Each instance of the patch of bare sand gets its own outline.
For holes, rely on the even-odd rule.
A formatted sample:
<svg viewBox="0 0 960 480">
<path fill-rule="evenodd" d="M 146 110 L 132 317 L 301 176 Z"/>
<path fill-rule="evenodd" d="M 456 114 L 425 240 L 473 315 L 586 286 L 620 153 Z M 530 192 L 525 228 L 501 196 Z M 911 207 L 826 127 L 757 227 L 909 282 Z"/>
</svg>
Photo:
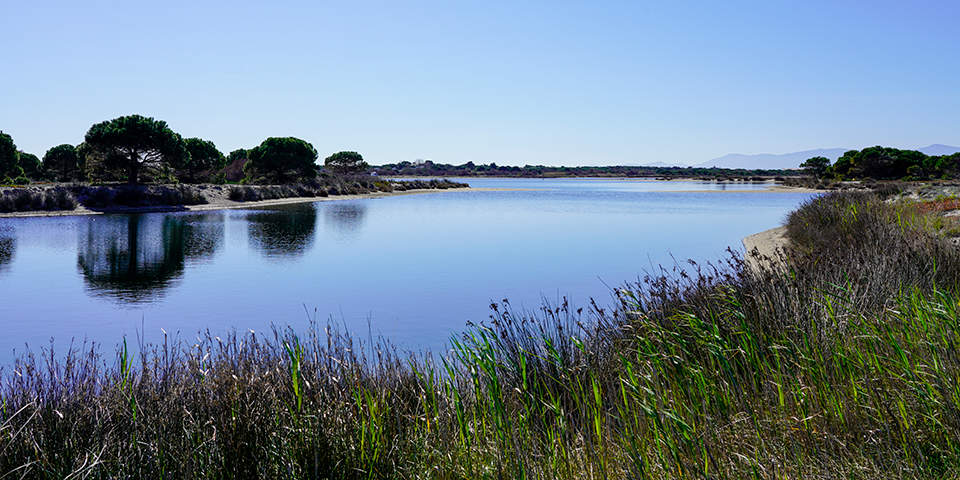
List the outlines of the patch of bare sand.
<svg viewBox="0 0 960 480">
<path fill-rule="evenodd" d="M 755 271 L 765 267 L 767 269 L 780 265 L 780 254 L 785 247 L 789 244 L 789 240 L 786 235 L 786 226 L 781 226 L 745 237 L 742 241 L 746 251 L 745 259 L 747 266 Z"/>
</svg>

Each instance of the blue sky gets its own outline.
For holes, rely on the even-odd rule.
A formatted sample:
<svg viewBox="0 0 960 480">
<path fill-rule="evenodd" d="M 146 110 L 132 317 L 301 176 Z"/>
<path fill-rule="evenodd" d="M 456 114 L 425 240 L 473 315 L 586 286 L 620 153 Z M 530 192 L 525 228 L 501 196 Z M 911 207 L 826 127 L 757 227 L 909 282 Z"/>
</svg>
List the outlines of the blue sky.
<svg viewBox="0 0 960 480">
<path fill-rule="evenodd" d="M 80 142 L 90 124 L 134 112 L 166 120 L 179 134 L 213 140 L 223 151 L 254 146 L 269 136 L 297 136 L 312 142 L 322 156 L 340 150 L 357 150 L 374 164 L 422 158 L 448 163 L 583 165 L 671 162 L 695 163 L 728 153 L 778 153 L 821 147 L 859 147 L 877 144 L 913 148 L 933 143 L 960 144 L 960 2 L 740 1 L 714 2 L 328 2 L 308 1 L 246 2 L 21 1 L 3 0 L 0 18 L 3 66 L 0 76 L 0 129 L 11 134 L 21 149 L 40 155 L 52 145 Z"/>
</svg>

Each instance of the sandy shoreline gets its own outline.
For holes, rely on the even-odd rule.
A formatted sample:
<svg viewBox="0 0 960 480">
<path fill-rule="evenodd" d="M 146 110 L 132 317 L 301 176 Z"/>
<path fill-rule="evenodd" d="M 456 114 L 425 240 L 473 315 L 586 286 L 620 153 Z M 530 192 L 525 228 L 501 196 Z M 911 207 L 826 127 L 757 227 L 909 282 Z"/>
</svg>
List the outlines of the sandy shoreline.
<svg viewBox="0 0 960 480">
<path fill-rule="evenodd" d="M 742 239 L 742 243 L 745 248 L 745 261 L 748 266 L 755 270 L 762 266 L 770 267 L 779 257 L 779 252 L 788 245 L 789 241 L 786 235 L 786 226 L 780 226 L 748 236 Z M 773 260 L 773 262 L 766 262 L 765 259 Z M 753 255 L 754 252 L 759 255 Z"/>
<path fill-rule="evenodd" d="M 737 189 L 715 190 L 668 190 L 660 191 L 663 193 L 744 193 L 822 193 L 828 191 L 801 187 L 795 187 L 779 185 L 772 185 L 764 189 Z"/>
<path fill-rule="evenodd" d="M 139 213 L 218 210 L 258 208 L 291 204 L 378 198 L 393 196 L 438 193 L 454 191 L 463 191 L 492 190 L 490 189 L 478 189 L 466 187 L 467 188 L 433 189 L 417 189 L 402 191 L 344 195 L 333 195 L 326 197 L 293 197 L 289 198 L 257 201 L 237 202 L 224 198 L 209 198 L 209 203 L 196 205 L 161 206 L 139 207 L 115 207 L 93 210 L 80 206 L 73 210 L 53 211 L 32 211 L 0 213 L 0 218 L 47 217 L 96 215 L 124 213 Z"/>
</svg>

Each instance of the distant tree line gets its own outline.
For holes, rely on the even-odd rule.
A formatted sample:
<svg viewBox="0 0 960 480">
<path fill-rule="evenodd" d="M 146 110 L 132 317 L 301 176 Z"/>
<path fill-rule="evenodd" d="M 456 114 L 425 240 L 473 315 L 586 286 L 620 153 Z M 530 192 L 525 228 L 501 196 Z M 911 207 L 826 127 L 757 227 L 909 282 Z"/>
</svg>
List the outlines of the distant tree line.
<svg viewBox="0 0 960 480">
<path fill-rule="evenodd" d="M 270 137 L 252 149 L 239 149 L 224 155 L 213 142 L 199 138 L 183 138 L 163 121 L 139 115 L 130 115 L 94 124 L 87 132 L 80 145 L 63 144 L 50 148 L 42 157 L 18 150 L 11 135 L 0 132 L 0 184 L 24 184 L 40 181 L 65 182 L 126 182 L 132 184 L 148 182 L 165 183 L 220 183 L 233 182 L 267 184 L 279 184 L 303 181 L 325 173 L 338 175 L 364 173 L 370 167 L 357 152 L 337 152 L 326 159 L 323 167 L 317 164 L 318 152 L 310 143 L 296 137 Z"/>
<path fill-rule="evenodd" d="M 757 169 L 737 169 L 689 167 L 637 166 L 602 166 L 560 167 L 539 165 L 513 166 L 499 166 L 494 163 L 486 164 L 476 164 L 469 162 L 459 165 L 436 163 L 428 160 L 420 162 L 402 162 L 373 167 L 373 170 L 382 175 L 419 176 L 498 176 L 521 177 L 567 177 L 590 176 L 629 177 L 664 177 L 669 178 L 686 177 L 738 178 L 788 176 L 801 175 L 801 170 Z"/>
<path fill-rule="evenodd" d="M 800 166 L 803 171 L 812 176 L 823 179 L 848 180 L 875 179 L 880 180 L 912 180 L 955 179 L 960 178 L 960 152 L 948 155 L 930 156 L 916 150 L 903 150 L 889 147 L 876 146 L 858 150 L 846 151 L 834 164 L 827 157 L 814 157 L 806 160 Z"/>
</svg>

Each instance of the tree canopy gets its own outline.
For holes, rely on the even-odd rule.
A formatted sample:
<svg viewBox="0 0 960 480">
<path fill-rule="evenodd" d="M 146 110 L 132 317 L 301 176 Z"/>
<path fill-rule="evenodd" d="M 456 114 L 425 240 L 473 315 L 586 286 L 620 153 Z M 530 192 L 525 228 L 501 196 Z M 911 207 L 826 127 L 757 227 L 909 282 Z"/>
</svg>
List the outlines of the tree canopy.
<svg viewBox="0 0 960 480">
<path fill-rule="evenodd" d="M 844 153 L 833 165 L 829 165 L 829 160 L 822 157 L 813 157 L 799 166 L 812 173 L 819 172 L 817 176 L 823 178 L 850 179 L 860 179 L 869 178 L 881 180 L 906 179 L 917 180 L 931 178 L 956 178 L 960 173 L 960 152 L 950 155 L 928 156 L 921 152 L 913 150 L 903 150 L 887 147 L 876 146 L 857 150 L 851 150 Z"/>
<path fill-rule="evenodd" d="M 164 121 L 138 115 L 128 115 L 93 125 L 85 136 L 85 142 L 98 157 L 103 160 L 108 168 L 122 168 L 126 173 L 127 182 L 133 184 L 138 183 L 142 171 L 147 167 L 161 171 L 170 166 L 185 164 L 189 154 L 180 135 L 172 131 Z"/>
<path fill-rule="evenodd" d="M 32 180 L 38 180 L 42 178 L 41 161 L 37 156 L 26 152 L 20 151 L 20 158 L 19 163 L 24 176 Z"/>
<path fill-rule="evenodd" d="M 0 181 L 7 183 L 23 175 L 23 171 L 19 164 L 20 155 L 11 136 L 0 131 Z"/>
<path fill-rule="evenodd" d="M 833 173 L 852 178 L 899 179 L 907 176 L 909 168 L 914 165 L 920 165 L 927 156 L 918 151 L 906 150 L 901 150 L 894 148 L 877 146 L 866 148 L 860 151 L 854 150 L 849 151 L 839 158 L 833 168 Z"/>
<path fill-rule="evenodd" d="M 244 177 L 244 167 L 248 159 L 249 154 L 248 150 L 240 148 L 230 152 L 227 157 L 226 165 L 223 171 L 225 180 L 232 181 L 241 181 Z"/>
<path fill-rule="evenodd" d="M 46 176 L 51 180 L 63 182 L 77 180 L 80 176 L 82 165 L 76 147 L 69 144 L 61 144 L 50 149 L 44 154 L 42 162 L 42 168 Z"/>
<path fill-rule="evenodd" d="M 369 164 L 363 160 L 363 158 L 359 153 L 352 151 L 342 151 L 333 154 L 325 159 L 324 164 L 324 168 L 334 173 L 343 174 L 349 174 L 362 173 L 370 168 Z"/>
<path fill-rule="evenodd" d="M 823 176 L 829 168 L 831 162 L 828 158 L 821 156 L 816 156 L 808 159 L 800 164 L 800 168 L 807 172 L 809 174 L 818 178 Z"/>
<path fill-rule="evenodd" d="M 247 160 L 249 152 L 247 149 L 240 148 L 230 152 L 227 157 L 227 162 L 230 163 L 234 162 L 238 160 Z"/>
<path fill-rule="evenodd" d="M 315 177 L 318 169 L 316 162 L 318 154 L 314 147 L 306 141 L 293 137 L 270 137 L 258 146 L 248 152 L 249 161 L 244 165 L 245 181 L 253 183 L 286 183 L 297 180 Z"/>
<path fill-rule="evenodd" d="M 189 155 L 185 156 L 183 165 L 178 165 L 176 170 L 178 178 L 182 181 L 189 182 L 194 182 L 209 181 L 215 172 L 223 168 L 226 163 L 226 158 L 216 147 L 212 141 L 205 140 L 198 138 L 188 138 L 184 140 L 185 147 Z"/>
</svg>

